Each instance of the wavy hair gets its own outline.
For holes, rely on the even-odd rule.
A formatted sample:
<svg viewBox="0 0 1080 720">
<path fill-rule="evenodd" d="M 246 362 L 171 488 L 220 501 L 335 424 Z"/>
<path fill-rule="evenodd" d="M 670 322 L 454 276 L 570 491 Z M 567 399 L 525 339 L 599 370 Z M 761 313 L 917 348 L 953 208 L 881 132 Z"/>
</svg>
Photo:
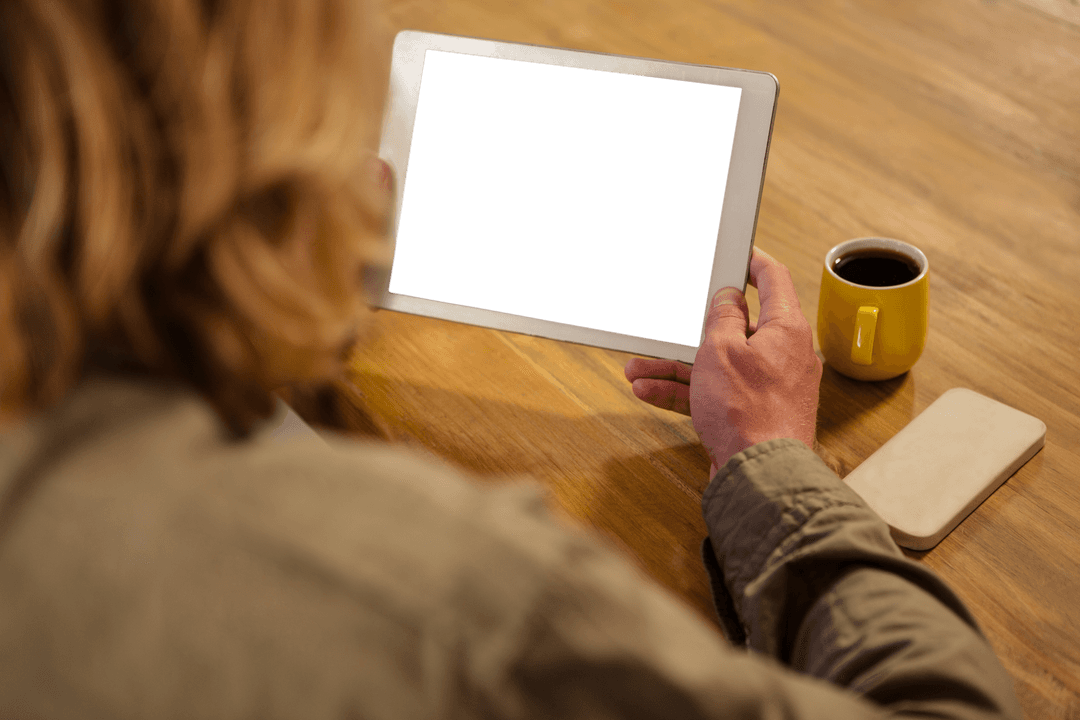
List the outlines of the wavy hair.
<svg viewBox="0 0 1080 720">
<path fill-rule="evenodd" d="M 385 235 L 389 191 L 372 164 L 385 88 L 389 37 L 365 0 L 2 0 L 0 15 L 0 424 L 12 423 L 58 402 L 96 362 L 119 357 L 133 370 L 183 381 L 199 390 L 233 430 L 242 434 L 273 409 L 272 391 L 281 385 L 328 379 L 341 373 L 344 355 L 365 325 L 364 273 L 384 270 L 389 259 Z"/>
</svg>

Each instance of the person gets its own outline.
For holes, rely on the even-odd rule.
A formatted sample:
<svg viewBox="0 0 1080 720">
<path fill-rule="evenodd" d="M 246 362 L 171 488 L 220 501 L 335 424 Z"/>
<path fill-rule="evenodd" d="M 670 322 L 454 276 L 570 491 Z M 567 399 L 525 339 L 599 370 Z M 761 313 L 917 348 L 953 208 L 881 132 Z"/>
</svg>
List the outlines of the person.
<svg viewBox="0 0 1080 720">
<path fill-rule="evenodd" d="M 1020 717 L 1009 679 L 967 609 L 935 575 L 897 550 L 885 526 L 812 452 L 821 366 L 787 269 L 758 249 L 749 272 L 762 300 L 759 322 L 750 327 L 744 295 L 733 288 L 718 293 L 694 369 L 638 358 L 626 366 L 633 392 L 647 402 L 690 414 L 713 465 L 702 505 L 709 532 L 703 556 L 734 645 L 594 538 L 551 517 L 533 484 L 481 486 L 445 464 L 388 445 L 333 437 L 273 442 L 266 435 L 276 387 L 334 377 L 366 324 L 364 293 L 386 269 L 389 176 L 372 156 L 384 87 L 386 38 L 363 0 L 6 0 L 0 7 L 0 423 L 0 717 L 291 718 L 521 717 L 723 718 Z"/>
</svg>

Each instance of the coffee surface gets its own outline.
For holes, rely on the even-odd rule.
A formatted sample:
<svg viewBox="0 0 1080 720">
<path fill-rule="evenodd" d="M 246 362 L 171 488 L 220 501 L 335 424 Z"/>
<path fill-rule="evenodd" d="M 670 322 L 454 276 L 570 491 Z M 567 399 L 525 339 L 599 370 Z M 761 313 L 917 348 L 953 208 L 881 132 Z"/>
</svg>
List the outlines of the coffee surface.
<svg viewBox="0 0 1080 720">
<path fill-rule="evenodd" d="M 913 280 L 919 275 L 920 269 L 911 259 L 902 254 L 881 250 L 846 253 L 834 261 L 833 270 L 843 279 L 856 284 L 873 287 L 886 287 L 904 284 Z"/>
</svg>

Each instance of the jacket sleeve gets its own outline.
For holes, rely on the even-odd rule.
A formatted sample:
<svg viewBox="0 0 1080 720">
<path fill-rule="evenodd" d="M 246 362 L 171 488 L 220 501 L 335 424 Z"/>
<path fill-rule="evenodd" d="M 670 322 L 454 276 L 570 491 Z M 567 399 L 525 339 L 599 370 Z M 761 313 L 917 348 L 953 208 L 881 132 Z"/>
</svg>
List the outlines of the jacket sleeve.
<svg viewBox="0 0 1080 720">
<path fill-rule="evenodd" d="M 718 609 L 733 639 L 800 672 L 843 686 L 897 715 L 923 715 L 946 718 L 1021 717 L 1011 682 L 971 615 L 952 591 L 926 567 L 906 558 L 892 540 L 887 525 L 802 442 L 786 439 L 760 443 L 733 457 L 716 475 L 701 500 L 710 535 L 704 548 Z"/>
<path fill-rule="evenodd" d="M 466 607 L 486 606 L 482 622 L 454 620 L 463 636 L 445 674 L 451 705 L 488 717 L 648 720 L 837 720 L 929 717 L 970 720 L 1021 717 L 1007 676 L 960 602 L 930 572 L 905 559 L 889 538 L 888 530 L 809 449 L 792 440 L 764 442 L 733 458 L 715 478 L 704 498 L 724 587 L 729 588 L 732 608 L 749 638 L 750 651 L 728 645 L 695 612 L 643 576 L 626 559 L 584 533 L 569 531 L 523 490 L 507 486 L 488 496 L 483 525 L 495 534 L 506 558 L 486 554 L 479 577 L 486 585 Z M 506 602 L 487 602 L 495 597 L 519 597 L 520 612 Z M 501 596 L 488 585 L 514 587 L 515 591 Z"/>
</svg>

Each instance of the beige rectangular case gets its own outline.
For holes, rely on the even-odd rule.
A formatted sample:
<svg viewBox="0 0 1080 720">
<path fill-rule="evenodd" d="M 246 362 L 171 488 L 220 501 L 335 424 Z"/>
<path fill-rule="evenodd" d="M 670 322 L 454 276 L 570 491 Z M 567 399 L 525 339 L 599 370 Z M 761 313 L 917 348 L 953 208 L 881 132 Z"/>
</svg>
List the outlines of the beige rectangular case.
<svg viewBox="0 0 1080 720">
<path fill-rule="evenodd" d="M 890 526 L 894 539 L 899 545 L 916 550 L 925 550 L 935 546 L 995 490 L 1044 446 L 1046 424 L 1034 417 L 968 389 L 954 388 L 946 392 L 847 476 L 845 480 Z"/>
</svg>

